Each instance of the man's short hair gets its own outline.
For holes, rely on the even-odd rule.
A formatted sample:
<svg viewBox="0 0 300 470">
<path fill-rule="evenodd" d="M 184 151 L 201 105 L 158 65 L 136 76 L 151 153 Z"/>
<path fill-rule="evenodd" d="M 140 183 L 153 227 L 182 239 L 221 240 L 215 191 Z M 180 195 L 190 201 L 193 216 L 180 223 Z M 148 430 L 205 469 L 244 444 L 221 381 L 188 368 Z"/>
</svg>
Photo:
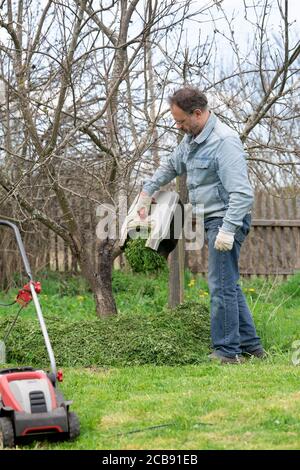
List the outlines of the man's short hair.
<svg viewBox="0 0 300 470">
<path fill-rule="evenodd" d="M 208 102 L 207 98 L 204 93 L 201 92 L 198 88 L 190 86 L 186 86 L 177 90 L 173 94 L 168 97 L 168 102 L 170 106 L 176 105 L 177 106 L 190 115 L 195 109 L 205 110 L 208 106 Z"/>
</svg>

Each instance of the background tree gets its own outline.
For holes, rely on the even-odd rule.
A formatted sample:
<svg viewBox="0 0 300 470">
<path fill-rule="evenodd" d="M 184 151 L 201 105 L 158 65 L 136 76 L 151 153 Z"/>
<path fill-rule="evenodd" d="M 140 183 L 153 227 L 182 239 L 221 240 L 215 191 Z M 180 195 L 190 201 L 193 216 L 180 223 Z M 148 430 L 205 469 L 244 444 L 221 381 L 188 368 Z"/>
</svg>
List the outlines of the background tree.
<svg viewBox="0 0 300 470">
<path fill-rule="evenodd" d="M 153 139 L 157 140 L 156 124 L 163 112 L 160 105 L 154 115 L 153 79 L 149 67 L 145 66 L 145 51 L 150 35 L 152 43 L 160 43 L 167 33 L 169 26 L 182 23 L 188 12 L 189 2 L 182 6 L 173 1 L 150 1 L 146 2 L 121 0 L 102 3 L 83 0 L 58 3 L 50 0 L 36 9 L 36 3 L 29 0 L 14 2 L 8 0 L 1 3 L 0 31 L 5 32 L 1 41 L 1 79 L 4 84 L 5 94 L 1 109 L 1 131 L 4 143 L 1 153 L 0 184 L 2 188 L 1 200 L 3 208 L 8 198 L 13 201 L 13 213 L 8 215 L 20 223 L 38 221 L 62 238 L 71 251 L 94 292 L 98 315 L 107 315 L 117 313 L 111 287 L 111 274 L 113 259 L 117 252 L 115 239 L 106 238 L 97 241 L 97 259 L 95 264 L 89 241 L 95 237 L 95 228 L 86 223 L 88 214 L 95 214 L 97 205 L 116 202 L 120 193 L 130 193 L 132 185 L 132 173 L 143 154 L 147 154 Z"/>
<path fill-rule="evenodd" d="M 297 118 L 299 114 L 299 82 L 296 74 L 299 69 L 299 44 L 294 38 L 287 2 L 254 1 L 244 3 L 245 21 L 252 27 L 247 46 L 242 48 L 236 33 L 236 18 L 227 14 L 226 0 L 208 2 L 200 7 L 192 2 L 127 0 L 100 2 L 84 0 L 58 2 L 49 0 L 40 5 L 30 0 L 1 1 L 0 31 L 0 82 L 2 86 L 0 117 L 1 148 L 0 153 L 0 198 L 2 215 L 11 218 L 25 228 L 43 226 L 63 239 L 94 292 L 98 316 L 116 313 L 111 283 L 113 259 L 119 253 L 115 238 L 96 239 L 96 208 L 101 204 L 113 203 L 118 211 L 118 200 L 131 199 L 143 179 L 176 144 L 177 134 L 167 112 L 165 97 L 185 80 L 198 86 L 208 93 L 213 110 L 226 122 L 240 133 L 248 152 L 253 183 L 275 187 L 292 186 L 298 177 L 299 157 Z M 267 29 L 274 7 L 280 13 L 280 24 L 275 35 Z M 224 58 L 223 50 L 232 51 Z"/>
</svg>

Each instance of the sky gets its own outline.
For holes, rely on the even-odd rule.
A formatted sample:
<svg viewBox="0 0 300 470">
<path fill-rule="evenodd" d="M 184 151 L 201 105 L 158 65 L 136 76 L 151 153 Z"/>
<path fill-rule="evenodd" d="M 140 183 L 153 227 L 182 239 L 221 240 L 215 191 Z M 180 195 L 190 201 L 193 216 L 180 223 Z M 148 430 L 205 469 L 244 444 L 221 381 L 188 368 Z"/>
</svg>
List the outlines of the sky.
<svg viewBox="0 0 300 470">
<path fill-rule="evenodd" d="M 222 7 L 228 18 L 234 18 L 233 24 L 236 37 L 241 48 L 246 47 L 253 33 L 253 28 L 250 22 L 245 20 L 244 16 L 245 12 L 244 4 L 248 7 L 247 10 L 248 19 L 256 23 L 256 18 L 255 11 L 252 5 L 258 0 L 223 0 Z M 211 10 L 216 20 L 215 25 L 208 21 L 202 21 L 198 23 L 194 21 L 190 21 L 188 27 L 188 40 L 189 44 L 193 44 L 193 40 L 197 35 L 196 33 L 200 26 L 204 36 L 211 35 L 215 26 L 221 32 L 228 32 L 228 24 L 224 19 L 221 10 L 216 6 Z M 288 0 L 288 8 L 289 18 L 291 25 L 290 30 L 293 37 L 300 36 L 300 0 Z M 279 31 L 280 17 L 277 0 L 270 0 L 271 9 L 268 17 L 267 28 L 268 34 L 278 34 Z M 194 0 L 192 8 L 199 9 L 199 5 L 206 5 L 208 2 L 204 0 Z M 209 12 L 203 13 L 209 21 Z M 228 51 L 224 47 L 222 50 L 225 55 Z M 284 0 L 279 0 L 280 4 L 284 6 Z M 202 14 L 199 20 L 203 20 Z"/>
<path fill-rule="evenodd" d="M 254 11 L 251 5 L 259 0 L 224 0 L 221 4 L 228 18 L 235 17 L 234 25 L 235 33 L 241 45 L 247 44 L 252 31 L 250 23 L 244 20 L 244 5 L 247 6 L 248 17 L 254 21 L 255 17 Z M 193 43 L 198 39 L 198 32 L 200 27 L 204 36 L 211 34 L 215 26 L 221 31 L 228 30 L 226 22 L 222 17 L 222 12 L 215 5 L 211 11 L 214 12 L 214 17 L 217 19 L 214 27 L 210 20 L 210 15 L 209 11 L 199 16 L 198 22 L 194 20 L 187 23 L 188 30 L 186 39 L 189 47 L 192 47 Z M 290 29 L 293 34 L 300 36 L 300 0 L 288 0 L 289 17 L 292 24 Z M 268 22 L 268 30 L 278 32 L 279 16 L 277 5 L 278 1 L 284 6 L 284 0 L 271 0 L 272 7 Z M 191 11 L 196 11 L 212 2 L 218 3 L 219 0 L 193 0 L 191 6 Z M 4 41 L 7 34 L 3 28 L 0 28 L 0 41 Z M 35 3 L 43 5 L 47 0 L 33 0 L 32 5 Z M 179 0 L 177 4 L 184 4 L 184 0 Z M 96 8 L 98 2 L 94 0 L 94 8 Z M 143 4 L 142 0 L 139 5 Z M 3 10 L 6 9 L 4 5 Z"/>
<path fill-rule="evenodd" d="M 212 9 L 187 22 L 185 32 L 182 38 L 182 48 L 192 48 L 197 44 L 199 35 L 199 30 L 201 30 L 201 41 L 204 41 L 206 37 L 212 37 L 215 28 L 218 32 L 215 45 L 218 51 L 216 55 L 218 61 L 226 65 L 232 56 L 232 49 L 227 41 L 224 40 L 223 33 L 228 36 L 229 30 L 228 25 L 224 18 L 221 10 L 216 4 Z M 224 0 L 221 4 L 224 11 L 228 18 L 234 18 L 233 24 L 234 32 L 241 54 L 245 56 L 251 52 L 251 38 L 253 38 L 253 28 L 250 22 L 245 20 L 244 15 L 246 4 L 247 10 L 248 18 L 255 23 L 256 19 L 254 10 L 252 5 L 260 0 Z M 291 25 L 290 28 L 291 36 L 294 43 L 300 36 L 300 0 L 288 0 L 289 16 Z M 268 16 L 267 31 L 269 36 L 275 41 L 275 37 L 279 32 L 280 16 L 278 10 L 278 1 L 284 6 L 284 0 L 272 0 L 270 3 L 272 7 Z M 219 0 L 193 0 L 191 4 L 191 12 L 196 11 L 209 4 L 213 1 L 217 4 Z M 3 28 L 0 28 L 0 42 L 5 42 L 7 34 Z M 42 5 L 47 0 L 33 0 L 32 5 L 36 3 Z M 3 93 L 0 80 L 0 101 L 1 103 Z M 100 1 L 94 0 L 94 9 Z M 177 5 L 184 4 L 184 0 L 179 0 Z M 211 23 L 211 14 L 215 19 L 215 23 Z M 176 48 L 176 35 L 173 39 L 174 45 Z M 143 6 L 143 1 L 141 0 L 138 7 Z M 170 43 L 172 48 L 172 33 Z"/>
<path fill-rule="evenodd" d="M 244 4 L 249 7 L 249 14 L 251 18 L 251 6 L 254 0 L 223 0 L 222 6 L 228 16 L 235 15 L 238 19 L 239 25 L 237 32 L 241 38 L 243 37 L 246 39 L 250 29 L 249 25 L 243 20 L 244 12 Z M 288 0 L 289 14 L 291 21 L 297 20 L 297 26 L 292 28 L 294 29 L 298 28 L 298 35 L 299 33 L 300 11 L 300 0 Z M 271 2 L 273 10 L 270 23 L 269 22 L 270 27 L 278 25 L 278 19 L 277 0 L 272 0 Z M 209 4 L 209 0 L 194 0 L 192 3 L 192 9 L 198 10 L 198 8 Z M 6 34 L 4 30 L 0 27 L 0 40 L 3 40 Z M 40 4 L 43 4 L 44 0 L 39 1 L 33 0 L 32 4 L 34 5 L 35 1 Z M 284 4 L 284 0 L 279 0 L 280 4 Z M 222 22 L 221 19 L 218 23 L 221 28 Z M 202 23 L 201 27 L 205 29 L 205 23 Z M 177 4 L 184 3 L 184 1 L 180 0 Z M 216 3 L 220 0 L 210 0 Z M 94 5 L 97 6 L 97 1 L 94 1 Z M 207 26 L 208 29 L 211 26 Z M 5 6 L 3 8 L 4 11 Z"/>
</svg>

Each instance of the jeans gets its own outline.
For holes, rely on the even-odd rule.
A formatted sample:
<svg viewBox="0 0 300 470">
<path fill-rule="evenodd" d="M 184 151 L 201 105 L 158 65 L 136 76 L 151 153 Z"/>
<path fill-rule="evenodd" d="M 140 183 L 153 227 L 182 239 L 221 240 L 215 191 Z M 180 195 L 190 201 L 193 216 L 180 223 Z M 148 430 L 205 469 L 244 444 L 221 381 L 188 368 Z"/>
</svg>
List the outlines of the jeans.
<svg viewBox="0 0 300 470">
<path fill-rule="evenodd" d="M 228 251 L 220 251 L 215 249 L 214 245 L 218 230 L 224 220 L 220 217 L 207 218 L 204 222 L 206 235 L 208 242 L 208 282 L 211 299 L 211 336 L 213 349 L 221 355 L 232 357 L 245 352 L 251 352 L 257 349 L 262 349 L 260 339 L 257 335 L 253 320 L 244 295 L 238 282 L 239 278 L 239 267 L 238 265 L 241 245 L 249 232 L 251 223 L 251 215 L 247 214 L 243 220 L 243 226 L 238 229 L 236 233 L 232 250 Z"/>
</svg>

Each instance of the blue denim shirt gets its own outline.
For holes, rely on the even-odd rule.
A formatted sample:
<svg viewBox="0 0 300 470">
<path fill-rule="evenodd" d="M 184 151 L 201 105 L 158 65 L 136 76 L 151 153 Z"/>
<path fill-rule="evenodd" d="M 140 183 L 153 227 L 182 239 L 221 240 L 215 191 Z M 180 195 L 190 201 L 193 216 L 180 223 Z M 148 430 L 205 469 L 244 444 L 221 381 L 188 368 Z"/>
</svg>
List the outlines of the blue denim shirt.
<svg viewBox="0 0 300 470">
<path fill-rule="evenodd" d="M 253 202 L 253 191 L 249 182 L 245 152 L 243 146 L 237 133 L 223 123 L 211 112 L 210 116 L 200 134 L 195 137 L 186 134 L 175 150 L 163 161 L 155 172 L 151 179 L 144 181 L 143 190 L 151 195 L 178 175 L 187 174 L 187 183 L 189 198 L 195 213 L 200 213 L 197 204 L 205 206 L 200 212 L 204 213 L 204 218 L 213 217 L 223 217 L 223 229 L 234 233 L 242 224 L 243 218 L 251 209 Z"/>
</svg>

